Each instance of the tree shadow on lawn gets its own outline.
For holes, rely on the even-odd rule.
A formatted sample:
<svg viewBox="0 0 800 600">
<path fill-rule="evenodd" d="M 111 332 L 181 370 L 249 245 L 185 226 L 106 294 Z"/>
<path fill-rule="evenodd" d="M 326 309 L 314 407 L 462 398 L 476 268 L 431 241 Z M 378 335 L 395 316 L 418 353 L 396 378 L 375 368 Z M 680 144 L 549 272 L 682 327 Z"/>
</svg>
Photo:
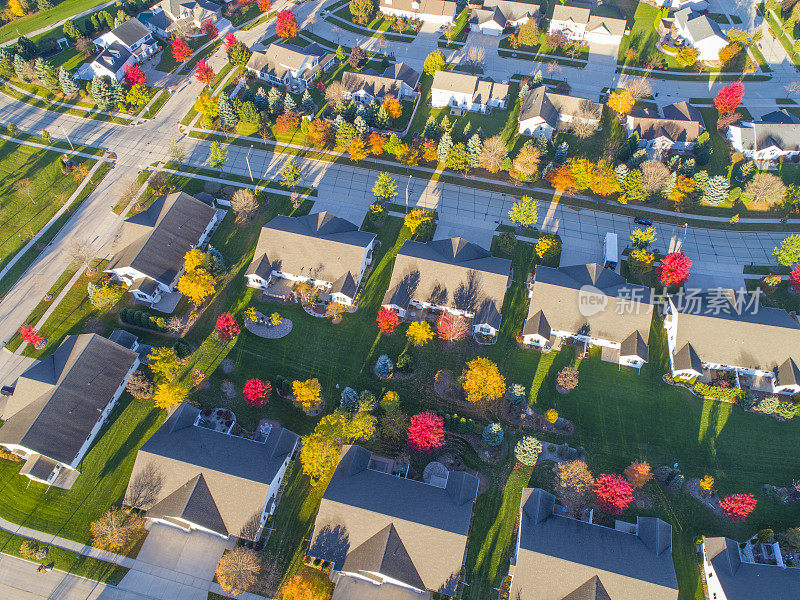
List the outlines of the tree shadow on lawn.
<svg viewBox="0 0 800 600">
<path fill-rule="evenodd" d="M 133 431 L 108 459 L 101 470 L 98 480 L 102 479 L 117 469 L 125 458 L 130 454 L 139 443 L 146 432 L 155 424 L 159 417 L 161 412 L 158 408 L 153 408 L 148 413 L 145 418 L 138 422 Z"/>
</svg>

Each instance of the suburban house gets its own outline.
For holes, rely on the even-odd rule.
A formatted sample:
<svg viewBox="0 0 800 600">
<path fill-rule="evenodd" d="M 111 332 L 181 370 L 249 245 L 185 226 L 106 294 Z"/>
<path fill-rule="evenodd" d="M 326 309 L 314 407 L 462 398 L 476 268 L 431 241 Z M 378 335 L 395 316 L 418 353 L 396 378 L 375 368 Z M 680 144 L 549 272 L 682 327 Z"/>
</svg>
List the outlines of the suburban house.
<svg viewBox="0 0 800 600">
<path fill-rule="evenodd" d="M 63 489 L 70 489 L 79 475 L 78 467 L 125 388 L 130 375 L 139 365 L 139 356 L 135 351 L 95 334 L 68 335 L 54 352 L 24 371 L 17 382 L 12 395 L 6 398 L 4 407 L 0 401 L 0 414 L 4 422 L 0 429 L 0 445 L 27 461 L 19 473 L 34 481 Z"/>
<path fill-rule="evenodd" d="M 91 79 L 96 76 L 109 76 L 119 81 L 123 78 L 126 65 L 139 63 L 158 52 L 158 45 L 150 29 L 135 18 L 131 18 L 110 31 L 95 39 L 94 44 L 100 52 L 96 58 L 88 65 L 78 72 L 81 79 Z"/>
<path fill-rule="evenodd" d="M 371 263 L 377 234 L 361 231 L 355 224 L 325 211 L 297 218 L 281 215 L 275 217 L 262 228 L 252 261 L 245 274 L 248 286 L 264 290 L 265 294 L 277 298 L 287 298 L 291 296 L 294 285 L 299 282 L 307 282 L 324 289 L 324 299 L 350 306 L 354 304 L 366 267 Z"/>
<path fill-rule="evenodd" d="M 590 510 L 586 520 L 569 517 L 564 508 L 556 504 L 553 495 L 541 489 L 522 488 L 517 539 L 509 574 L 512 578 L 509 597 L 514 600 L 678 600 L 678 586 L 672 559 L 672 525 L 654 517 L 637 517 L 636 524 L 617 520 L 613 528 L 593 523 Z"/>
<path fill-rule="evenodd" d="M 781 109 L 764 115 L 757 121 L 745 121 L 729 126 L 727 137 L 735 151 L 742 152 L 745 156 L 754 160 L 758 165 L 759 169 L 776 168 L 776 162 L 782 159 L 792 159 L 800 155 L 800 119 L 785 110 Z"/>
<path fill-rule="evenodd" d="M 591 346 L 600 346 L 602 359 L 639 369 L 649 358 L 648 346 L 653 306 L 650 290 L 642 286 L 628 283 L 623 277 L 598 263 L 555 268 L 537 266 L 529 287 L 530 304 L 522 332 L 523 343 L 541 349 L 558 349 L 565 340 L 583 343 L 586 349 Z"/>
<path fill-rule="evenodd" d="M 327 51 L 316 44 L 311 44 L 302 48 L 291 44 L 284 44 L 272 43 L 263 51 L 254 51 L 245 66 L 259 78 L 275 85 L 296 86 L 303 89 L 334 63 L 335 54 Z"/>
<path fill-rule="evenodd" d="M 596 15 L 591 15 L 586 26 L 583 41 L 588 43 L 619 45 L 627 29 L 627 23 L 625 19 L 608 17 Z"/>
<path fill-rule="evenodd" d="M 728 44 L 726 37 L 718 24 L 706 15 L 696 11 L 690 7 L 686 7 L 674 12 L 674 30 L 680 36 L 692 47 L 699 51 L 699 61 L 719 61 L 719 51 Z"/>
<path fill-rule="evenodd" d="M 330 578 L 336 585 L 333 598 L 400 598 L 426 600 L 434 592 L 448 596 L 455 596 L 460 573 L 464 562 L 473 506 L 477 496 L 479 482 L 475 476 L 462 471 L 449 471 L 446 477 L 434 477 L 429 484 L 392 474 L 395 465 L 393 460 L 376 456 L 361 446 L 344 446 L 335 472 L 322 498 L 307 555 L 333 563 Z"/>
<path fill-rule="evenodd" d="M 665 308 L 664 326 L 667 333 L 671 375 L 675 377 L 707 379 L 710 370 L 733 372 L 738 387 L 747 387 L 758 391 L 792 395 L 800 392 L 800 326 L 795 317 L 783 310 L 755 305 L 732 290 L 711 290 L 703 293 L 670 296 Z"/>
<path fill-rule="evenodd" d="M 544 84 L 526 92 L 518 117 L 518 130 L 520 134 L 536 137 L 541 137 L 551 140 L 555 132 L 561 130 L 569 130 L 574 123 L 582 119 L 587 121 L 595 127 L 599 127 L 602 110 L 601 104 L 577 97 L 550 92 Z"/>
<path fill-rule="evenodd" d="M 493 108 L 505 109 L 507 103 L 509 91 L 509 85 L 496 83 L 489 79 L 480 79 L 476 76 L 449 71 L 437 71 L 434 76 L 431 89 L 431 106 L 435 108 L 448 107 L 470 111 L 484 113 Z"/>
<path fill-rule="evenodd" d="M 383 75 L 379 75 L 373 71 L 367 70 L 359 73 L 347 71 L 343 73 L 341 82 L 345 101 L 352 99 L 363 104 L 367 105 L 373 102 L 381 103 L 387 95 L 391 95 L 400 100 L 404 100 L 413 98 L 420 79 L 420 74 L 405 63 L 399 62 L 387 68 Z"/>
<path fill-rule="evenodd" d="M 180 402 L 161 426 L 138 451 L 125 498 L 127 504 L 145 509 L 147 519 L 186 530 L 199 530 L 226 538 L 233 537 L 249 540 L 258 540 L 268 518 L 276 507 L 281 481 L 299 443 L 299 436 L 273 422 L 262 421 L 252 440 L 219 430 L 219 422 L 212 418 L 213 410 L 205 410 Z"/>
<path fill-rule="evenodd" d="M 446 25 L 452 23 L 455 18 L 457 10 L 457 3 L 450 0 L 380 0 L 378 7 L 381 13 L 390 17 L 400 17 L 408 19 L 417 19 L 423 22 L 439 25 Z"/>
<path fill-rule="evenodd" d="M 531 19 L 536 20 L 540 13 L 540 5 L 528 2 L 505 0 L 486 0 L 480 9 L 473 10 L 472 20 L 477 23 L 480 33 L 496 36 L 501 35 L 506 27 L 518 27 Z"/>
<path fill-rule="evenodd" d="M 148 209 L 125 220 L 112 246 L 113 257 L 107 265 L 105 271 L 113 275 L 115 279 L 122 281 L 137 300 L 155 305 L 159 303 L 164 295 L 172 294 L 183 271 L 184 256 L 190 249 L 202 246 L 207 240 L 219 219 L 217 209 L 183 192 L 157 197 Z"/>
<path fill-rule="evenodd" d="M 800 586 L 800 568 L 787 567 L 777 542 L 766 544 L 758 544 L 770 562 L 755 562 L 753 544 L 749 541 L 741 545 L 735 541 L 724 537 L 704 538 L 701 546 L 703 578 L 707 586 L 709 597 L 715 600 L 750 600 L 754 598 L 768 598 L 772 600 L 795 600 Z"/>
<path fill-rule="evenodd" d="M 562 4 L 555 4 L 552 16 L 549 24 L 548 33 L 562 32 L 570 41 L 583 41 L 590 16 L 590 8 L 575 6 L 569 6 Z"/>
<path fill-rule="evenodd" d="M 399 317 L 411 320 L 416 319 L 422 311 L 438 313 L 446 312 L 472 319 L 473 332 L 493 336 L 499 329 L 502 317 L 501 312 L 505 293 L 511 281 L 511 260 L 494 257 L 485 249 L 460 237 L 424 242 L 406 240 L 397 254 L 389 286 L 382 303 L 384 307 L 397 311 Z"/>
<path fill-rule="evenodd" d="M 180 34 L 186 32 L 199 29 L 206 20 L 216 24 L 223 22 L 221 6 L 208 0 L 164 0 L 152 8 L 146 19 L 146 25 L 155 33 L 165 38 L 174 33 Z"/>
<path fill-rule="evenodd" d="M 657 154 L 670 151 L 677 152 L 686 152 L 693 149 L 701 133 L 705 131 L 705 126 L 700 111 L 686 101 L 682 101 L 663 107 L 660 114 L 657 109 L 647 108 L 635 111 L 628 115 L 626 121 L 626 129 L 629 135 L 637 133 L 640 139 L 639 146 L 651 150 Z"/>
</svg>

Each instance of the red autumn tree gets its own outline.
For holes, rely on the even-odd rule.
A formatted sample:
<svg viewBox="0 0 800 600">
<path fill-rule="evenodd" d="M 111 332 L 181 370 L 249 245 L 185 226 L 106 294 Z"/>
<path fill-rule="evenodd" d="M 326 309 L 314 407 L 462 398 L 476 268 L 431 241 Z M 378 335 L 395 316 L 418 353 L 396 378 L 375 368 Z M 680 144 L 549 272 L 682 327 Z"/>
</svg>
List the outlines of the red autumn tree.
<svg viewBox="0 0 800 600">
<path fill-rule="evenodd" d="M 212 68 L 204 58 L 198 61 L 195 71 L 195 76 L 197 80 L 207 85 L 210 85 L 214 78 L 215 74 Z"/>
<path fill-rule="evenodd" d="M 719 502 L 723 515 L 730 520 L 736 522 L 743 521 L 756 508 L 757 501 L 752 494 L 740 494 L 728 495 Z"/>
<path fill-rule="evenodd" d="M 246 381 L 244 385 L 243 390 L 243 394 L 248 405 L 254 407 L 263 406 L 273 391 L 269 381 L 265 381 L 255 378 Z"/>
<path fill-rule="evenodd" d="M 23 325 L 19 330 L 20 337 L 23 342 L 29 345 L 34 346 L 44 340 L 44 337 L 38 333 L 38 331 L 31 326 Z"/>
<path fill-rule="evenodd" d="M 207 19 L 202 22 L 201 27 L 201 31 L 212 38 L 216 38 L 218 35 L 218 29 L 215 23 L 209 19 Z"/>
<path fill-rule="evenodd" d="M 741 82 L 734 82 L 719 90 L 713 101 L 713 102 L 719 113 L 728 113 L 734 111 L 741 104 L 744 93 L 744 84 Z"/>
<path fill-rule="evenodd" d="M 684 254 L 680 252 L 672 252 L 663 258 L 658 268 L 658 274 L 661 284 L 670 287 L 677 287 L 683 285 L 689 277 L 692 264 L 692 260 Z"/>
<path fill-rule="evenodd" d="M 222 313 L 216 321 L 215 330 L 221 340 L 227 340 L 231 339 L 239 335 L 240 331 L 239 325 L 234 316 L 230 313 Z"/>
<path fill-rule="evenodd" d="M 192 53 L 192 50 L 186 41 L 180 38 L 175 38 L 172 43 L 172 48 L 171 50 L 173 58 L 178 62 L 183 62 L 189 59 Z"/>
<path fill-rule="evenodd" d="M 237 0 L 238 4 L 241 6 L 247 6 L 253 3 L 255 1 L 253 0 Z"/>
<path fill-rule="evenodd" d="M 140 85 L 144 86 L 147 82 L 146 77 L 142 69 L 138 65 L 131 63 L 125 64 L 124 73 L 125 84 L 130 88 L 136 85 Z"/>
<path fill-rule="evenodd" d="M 225 36 L 223 44 L 226 52 L 239 41 L 237 39 L 233 32 L 230 32 Z"/>
<path fill-rule="evenodd" d="M 439 318 L 437 322 L 437 329 L 439 337 L 446 341 L 459 341 L 465 338 L 469 331 L 469 323 L 467 319 L 459 315 L 454 315 L 448 312 L 444 312 Z"/>
<path fill-rule="evenodd" d="M 613 474 L 602 474 L 596 479 L 593 489 L 594 494 L 598 504 L 602 510 L 611 514 L 621 514 L 633 500 L 633 491 L 629 482 L 619 475 Z"/>
<path fill-rule="evenodd" d="M 257 4 L 258 8 L 261 12 L 265 12 L 269 10 L 270 9 L 272 4 L 271 0 L 257 0 Z"/>
<path fill-rule="evenodd" d="M 300 114 L 294 111 L 288 111 L 277 117 L 275 127 L 276 131 L 281 134 L 284 135 L 290 134 L 298 128 L 300 124 Z"/>
<path fill-rule="evenodd" d="M 299 28 L 293 12 L 289 9 L 284 9 L 278 13 L 277 17 L 276 32 L 279 36 L 285 39 L 290 39 L 297 36 Z"/>
<path fill-rule="evenodd" d="M 380 309 L 376 318 L 376 323 L 377 321 L 381 333 L 388 335 L 394 334 L 399 324 L 399 318 L 397 312 L 393 310 L 384 307 Z"/>
<path fill-rule="evenodd" d="M 792 270 L 789 275 L 789 284 L 792 290 L 796 293 L 800 293 L 800 264 L 797 264 Z"/>
<path fill-rule="evenodd" d="M 431 411 L 427 411 L 411 417 L 407 436 L 408 444 L 411 448 L 424 452 L 430 452 L 441 448 L 444 444 L 444 423 L 442 417 Z"/>
</svg>

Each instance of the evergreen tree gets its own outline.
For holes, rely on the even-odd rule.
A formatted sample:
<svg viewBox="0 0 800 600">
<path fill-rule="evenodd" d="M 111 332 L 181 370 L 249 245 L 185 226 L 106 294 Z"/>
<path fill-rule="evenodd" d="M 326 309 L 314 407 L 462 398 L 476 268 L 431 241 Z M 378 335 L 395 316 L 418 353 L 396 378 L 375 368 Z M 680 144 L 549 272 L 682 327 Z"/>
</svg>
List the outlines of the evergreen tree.
<svg viewBox="0 0 800 600">
<path fill-rule="evenodd" d="M 111 85 L 111 96 L 112 106 L 116 106 L 121 104 L 125 104 L 126 102 L 127 91 L 121 82 L 116 80 L 112 80 Z"/>
<path fill-rule="evenodd" d="M 524 101 L 525 97 L 529 90 L 529 87 L 527 82 L 526 82 L 521 85 L 519 92 L 519 97 L 520 101 Z"/>
<path fill-rule="evenodd" d="M 5 79 L 9 79 L 15 75 L 13 60 L 13 55 L 9 52 L 4 49 L 0 53 L 0 77 Z"/>
<path fill-rule="evenodd" d="M 702 202 L 711 205 L 718 205 L 725 201 L 729 194 L 729 183 L 725 176 L 711 176 L 702 195 Z"/>
<path fill-rule="evenodd" d="M 235 110 L 228 96 L 224 94 L 221 94 L 218 102 L 220 123 L 225 129 L 230 130 L 235 128 L 239 120 Z"/>
<path fill-rule="evenodd" d="M 346 106 L 344 102 L 340 99 L 334 104 L 333 111 L 334 116 L 336 116 L 343 115 L 346 109 Z"/>
<path fill-rule="evenodd" d="M 90 22 L 92 26 L 94 31 L 98 31 L 101 27 L 99 19 L 97 13 L 93 13 L 90 17 Z"/>
<path fill-rule="evenodd" d="M 379 110 L 378 104 L 373 100 L 365 109 L 365 113 L 364 117 L 368 124 L 373 125 L 377 125 L 377 114 Z"/>
<path fill-rule="evenodd" d="M 283 97 L 279 90 L 275 87 L 271 87 L 267 95 L 269 110 L 272 114 L 281 114 L 283 107 Z"/>
<path fill-rule="evenodd" d="M 543 77 L 540 69 L 535 74 L 533 78 L 532 82 L 534 86 L 541 84 L 543 80 Z"/>
<path fill-rule="evenodd" d="M 32 60 L 37 57 L 39 52 L 36 44 L 26 37 L 24 36 L 19 37 L 15 46 L 16 53 L 22 55 L 23 60 Z"/>
<path fill-rule="evenodd" d="M 388 113 L 385 107 L 381 105 L 377 112 L 376 119 L 378 126 L 382 128 L 386 128 L 388 126 L 390 118 Z"/>
<path fill-rule="evenodd" d="M 335 131 L 338 131 L 342 126 L 346 124 L 346 121 L 342 115 L 339 115 L 333 120 L 332 125 Z"/>
<path fill-rule="evenodd" d="M 708 173 L 705 171 L 699 171 L 692 176 L 695 182 L 695 189 L 700 192 L 704 191 L 708 185 L 709 179 Z"/>
<path fill-rule="evenodd" d="M 620 183 L 624 182 L 629 172 L 628 166 L 623 163 L 621 163 L 615 167 L 614 170 L 617 180 Z"/>
<path fill-rule="evenodd" d="M 43 85 L 49 89 L 54 90 L 58 88 L 58 79 L 56 71 L 49 62 L 41 58 L 37 58 L 34 67 L 37 77 Z"/>
<path fill-rule="evenodd" d="M 439 132 L 439 127 L 435 117 L 431 115 L 426 122 L 423 131 L 423 136 L 427 139 L 437 139 Z"/>
<path fill-rule="evenodd" d="M 483 143 L 478 133 L 475 133 L 469 140 L 467 144 L 467 151 L 468 151 L 470 167 L 475 168 L 480 166 L 480 157 L 483 147 Z"/>
<path fill-rule="evenodd" d="M 283 104 L 283 108 L 284 112 L 293 111 L 296 107 L 296 103 L 294 99 L 290 93 L 286 91 Z"/>
<path fill-rule="evenodd" d="M 366 122 L 364 118 L 360 116 L 356 116 L 353 124 L 357 133 L 359 137 L 364 138 L 368 135 L 369 131 L 369 127 Z"/>
<path fill-rule="evenodd" d="M 254 102 L 256 106 L 259 110 L 266 110 L 269 108 L 269 104 L 267 94 L 262 86 L 257 91 L 254 98 Z"/>
<path fill-rule="evenodd" d="M 437 148 L 437 158 L 440 163 L 445 163 L 449 152 L 453 145 L 453 141 L 449 133 L 445 131 L 439 141 Z"/>
<path fill-rule="evenodd" d="M 345 122 L 338 129 L 336 133 L 336 144 L 341 148 L 347 148 L 350 144 L 350 142 L 358 137 L 357 131 L 352 124 Z"/>
<path fill-rule="evenodd" d="M 59 69 L 58 74 L 59 84 L 63 93 L 68 96 L 76 95 L 79 91 L 79 87 L 71 73 L 62 66 Z"/>
<path fill-rule="evenodd" d="M 568 142 L 564 141 L 557 147 L 554 159 L 555 164 L 563 164 L 566 159 L 569 149 Z"/>
<path fill-rule="evenodd" d="M 440 123 L 440 129 L 444 132 L 450 133 L 452 129 L 452 125 L 447 115 L 445 114 L 442 119 Z"/>
<path fill-rule="evenodd" d="M 315 104 L 312 98 L 308 89 L 306 89 L 303 94 L 301 100 L 301 105 L 304 112 L 309 113 L 313 113 L 315 108 Z"/>
<path fill-rule="evenodd" d="M 73 40 L 77 40 L 82 35 L 80 31 L 75 22 L 71 20 L 67 20 L 64 24 L 62 29 L 65 36 L 69 37 Z"/>
<path fill-rule="evenodd" d="M 242 103 L 241 107 L 238 112 L 240 120 L 245 123 L 252 124 L 259 124 L 260 120 L 260 115 L 253 101 L 247 101 Z"/>
<path fill-rule="evenodd" d="M 471 122 L 468 120 L 464 126 L 462 133 L 463 139 L 469 139 L 469 134 L 471 130 Z"/>
<path fill-rule="evenodd" d="M 45 11 L 53 8 L 53 4 L 48 0 L 37 0 L 37 7 L 38 11 Z"/>
<path fill-rule="evenodd" d="M 28 76 L 25 67 L 25 61 L 20 54 L 14 54 L 13 67 L 15 74 L 17 78 L 23 81 L 28 81 Z"/>
<path fill-rule="evenodd" d="M 107 76 L 95 76 L 91 84 L 90 91 L 91 95 L 99 109 L 104 111 L 107 110 L 113 106 L 112 89 L 109 77 Z"/>
</svg>

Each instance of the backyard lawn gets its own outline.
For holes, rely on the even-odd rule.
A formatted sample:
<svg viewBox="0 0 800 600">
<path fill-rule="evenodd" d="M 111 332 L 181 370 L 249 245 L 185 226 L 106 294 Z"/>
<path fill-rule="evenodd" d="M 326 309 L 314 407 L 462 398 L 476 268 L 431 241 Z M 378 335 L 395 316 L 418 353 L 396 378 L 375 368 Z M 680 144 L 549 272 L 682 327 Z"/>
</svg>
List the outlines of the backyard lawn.
<svg viewBox="0 0 800 600">
<path fill-rule="evenodd" d="M 76 14 L 92 8 L 103 3 L 106 0 L 63 0 L 55 4 L 53 8 L 45 11 L 40 11 L 12 21 L 0 28 L 0 42 L 5 42 L 21 35 L 26 35 L 33 31 L 40 29 Z"/>
</svg>

